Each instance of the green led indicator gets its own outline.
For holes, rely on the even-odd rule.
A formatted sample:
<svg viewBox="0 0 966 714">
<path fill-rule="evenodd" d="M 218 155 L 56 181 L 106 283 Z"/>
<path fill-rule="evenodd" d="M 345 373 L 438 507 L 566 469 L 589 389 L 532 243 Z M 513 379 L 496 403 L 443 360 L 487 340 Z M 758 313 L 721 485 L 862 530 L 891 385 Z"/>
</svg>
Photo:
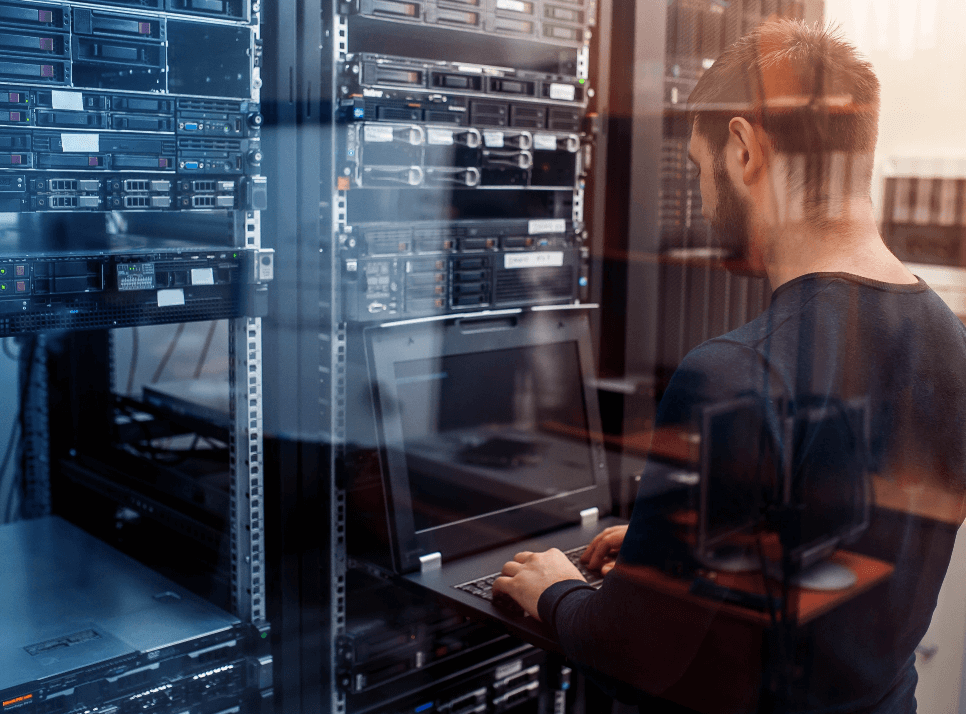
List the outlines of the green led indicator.
<svg viewBox="0 0 966 714">
<path fill-rule="evenodd" d="M 586 80 L 582 78 L 578 80 L 580 84 L 584 84 Z"/>
<path fill-rule="evenodd" d="M 236 254 L 235 252 L 233 255 L 234 258 L 237 258 L 238 256 L 237 252 Z"/>
<path fill-rule="evenodd" d="M 264 632 L 262 633 L 261 634 L 261 638 L 263 639 L 267 638 L 267 634 L 269 633 Z"/>
</svg>

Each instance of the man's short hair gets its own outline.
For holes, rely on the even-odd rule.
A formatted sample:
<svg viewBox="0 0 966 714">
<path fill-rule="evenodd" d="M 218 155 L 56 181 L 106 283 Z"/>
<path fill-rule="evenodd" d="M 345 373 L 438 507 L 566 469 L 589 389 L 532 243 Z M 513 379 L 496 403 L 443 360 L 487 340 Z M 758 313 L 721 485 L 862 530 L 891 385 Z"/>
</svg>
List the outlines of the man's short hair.
<svg viewBox="0 0 966 714">
<path fill-rule="evenodd" d="M 816 155 L 843 152 L 849 154 L 872 153 L 876 144 L 880 94 L 879 83 L 869 62 L 860 57 L 855 47 L 844 39 L 838 29 L 809 24 L 798 20 L 772 20 L 763 23 L 726 49 L 700 79 L 689 98 L 690 124 L 708 141 L 715 156 L 720 154 L 728 140 L 730 119 L 737 116 L 762 127 L 779 153 Z"/>
</svg>

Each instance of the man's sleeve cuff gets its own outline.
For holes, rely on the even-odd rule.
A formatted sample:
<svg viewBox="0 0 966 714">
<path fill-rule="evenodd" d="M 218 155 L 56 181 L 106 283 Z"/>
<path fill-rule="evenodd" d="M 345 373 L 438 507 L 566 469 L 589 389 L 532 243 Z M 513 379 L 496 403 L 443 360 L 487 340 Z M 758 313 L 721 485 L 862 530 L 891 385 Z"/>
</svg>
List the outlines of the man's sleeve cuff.
<svg viewBox="0 0 966 714">
<path fill-rule="evenodd" d="M 596 590 L 585 581 L 573 579 L 556 582 L 544 590 L 538 601 L 538 613 L 541 620 L 550 627 L 552 631 L 556 634 L 556 611 L 561 601 L 569 594 L 577 590 Z"/>
</svg>

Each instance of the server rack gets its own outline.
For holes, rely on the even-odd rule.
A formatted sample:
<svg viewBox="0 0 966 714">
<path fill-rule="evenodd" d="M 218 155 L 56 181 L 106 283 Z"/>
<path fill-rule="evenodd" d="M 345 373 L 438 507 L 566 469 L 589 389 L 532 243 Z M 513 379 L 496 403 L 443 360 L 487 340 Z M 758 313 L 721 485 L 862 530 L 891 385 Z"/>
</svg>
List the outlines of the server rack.
<svg viewBox="0 0 966 714">
<path fill-rule="evenodd" d="M 603 190 L 593 115 L 605 105 L 606 74 L 598 69 L 597 40 L 602 23 L 610 23 L 610 3 L 498 0 L 419 2 L 314 0 L 267 9 L 276 51 L 266 58 L 265 145 L 278 162 L 269 164 L 269 190 L 298 204 L 294 211 L 268 217 L 277 270 L 266 342 L 266 385 L 278 398 L 268 407 L 266 428 L 275 490 L 268 517 L 280 533 L 271 562 L 280 591 L 276 598 L 278 697 L 284 711 L 380 712 L 404 689 L 415 697 L 429 675 L 446 677 L 519 646 L 454 614 L 422 622 L 417 632 L 382 630 L 386 638 L 407 643 L 397 651 L 381 651 L 363 634 L 376 627 L 354 603 L 387 585 L 361 576 L 375 572 L 347 556 L 346 522 L 352 516 L 345 490 L 365 467 L 366 452 L 348 421 L 347 403 L 358 386 L 347 373 L 350 362 L 359 360 L 359 335 L 366 325 L 537 305 L 572 306 L 594 301 L 591 230 L 586 211 L 589 195 Z M 544 708 L 554 706 L 543 674 L 561 665 L 539 664 L 541 685 L 524 684 Z M 377 680 L 409 666 L 412 682 L 379 688 Z M 437 657 L 442 641 L 462 643 L 459 656 Z M 498 696 L 491 688 L 477 706 L 489 712 Z M 523 262 L 521 269 L 505 270 L 507 256 Z"/>
<path fill-rule="evenodd" d="M 20 517 L 31 519 L 56 513 L 163 571 L 181 587 L 201 593 L 238 618 L 229 641 L 192 652 L 178 665 L 165 648 L 138 656 L 158 660 L 130 678 L 134 660 L 117 663 L 109 672 L 75 672 L 54 703 L 49 682 L 24 697 L 36 710 L 53 712 L 64 706 L 119 711 L 150 704 L 154 711 L 193 710 L 202 705 L 234 711 L 268 711 L 273 706 L 264 571 L 261 322 L 273 273 L 273 254 L 261 248 L 260 212 L 267 207 L 260 141 L 261 8 L 258 0 L 167 0 L 61 3 L 39 1 L 0 3 L 1 144 L 0 209 L 8 215 L 0 253 L 0 334 L 20 341 L 22 455 L 18 482 Z M 130 431 L 132 420 L 120 415 L 143 409 L 144 399 L 123 397 L 113 380 L 115 328 L 227 319 L 226 421 L 217 437 L 224 440 L 223 484 L 207 491 L 178 468 L 168 469 L 169 482 L 150 460 L 122 453 L 130 443 L 151 444 L 156 436 L 188 429 L 174 414 L 138 411 L 143 436 Z M 204 550 L 212 536 L 226 555 L 220 573 L 205 564 L 191 583 L 178 566 L 195 547 Z M 114 532 L 125 520 L 142 522 L 146 540 L 121 543 Z M 130 691 L 111 684 L 122 679 L 140 688 Z M 159 479 L 153 491 L 147 473 Z"/>
</svg>

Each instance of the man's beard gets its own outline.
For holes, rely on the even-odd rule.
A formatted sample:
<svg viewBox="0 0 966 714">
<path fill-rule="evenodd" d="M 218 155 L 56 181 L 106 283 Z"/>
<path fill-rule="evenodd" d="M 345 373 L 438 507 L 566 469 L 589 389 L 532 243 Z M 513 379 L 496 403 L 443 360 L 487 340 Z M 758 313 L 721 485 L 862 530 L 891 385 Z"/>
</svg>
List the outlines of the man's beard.
<svg viewBox="0 0 966 714">
<path fill-rule="evenodd" d="M 748 207 L 737 192 L 726 169 L 723 155 L 713 159 L 713 176 L 716 192 L 716 202 L 714 214 L 709 220 L 715 241 L 723 250 L 723 258 L 729 260 L 745 261 L 749 258 Z"/>
</svg>

